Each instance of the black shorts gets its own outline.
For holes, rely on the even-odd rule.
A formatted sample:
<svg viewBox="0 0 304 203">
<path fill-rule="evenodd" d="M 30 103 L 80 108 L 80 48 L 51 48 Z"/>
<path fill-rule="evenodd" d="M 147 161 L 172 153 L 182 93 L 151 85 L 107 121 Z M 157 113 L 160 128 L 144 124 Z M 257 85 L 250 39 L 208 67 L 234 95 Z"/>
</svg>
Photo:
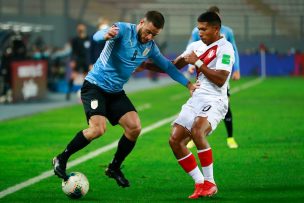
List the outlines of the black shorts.
<svg viewBox="0 0 304 203">
<path fill-rule="evenodd" d="M 91 116 L 98 115 L 105 116 L 109 121 L 113 125 L 117 125 L 119 120 L 122 116 L 128 112 L 133 111 L 137 112 L 134 106 L 123 90 L 117 93 L 108 93 L 103 90 L 99 87 L 85 80 L 81 89 L 81 97 L 85 112 L 86 116 L 88 122 Z"/>
</svg>

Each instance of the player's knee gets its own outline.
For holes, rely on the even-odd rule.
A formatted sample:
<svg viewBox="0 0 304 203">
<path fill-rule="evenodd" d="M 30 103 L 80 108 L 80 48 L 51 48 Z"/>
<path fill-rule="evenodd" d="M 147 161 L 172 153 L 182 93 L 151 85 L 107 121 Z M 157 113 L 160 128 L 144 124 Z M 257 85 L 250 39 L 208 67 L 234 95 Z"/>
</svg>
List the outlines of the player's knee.
<svg viewBox="0 0 304 203">
<path fill-rule="evenodd" d="M 94 126 L 92 129 L 92 135 L 93 139 L 95 139 L 101 136 L 105 133 L 106 129 L 105 127 L 101 126 Z"/>
<path fill-rule="evenodd" d="M 175 139 L 177 138 L 173 135 L 171 135 L 169 139 L 169 144 L 172 149 L 177 148 L 181 145 L 181 144 L 178 139 Z"/>
<path fill-rule="evenodd" d="M 205 136 L 205 130 L 194 126 L 193 128 L 192 126 L 191 133 L 192 137 L 196 137 L 197 138 L 198 137 Z"/>
<path fill-rule="evenodd" d="M 135 138 L 136 137 L 138 137 L 141 131 L 141 125 L 139 124 L 134 124 L 136 125 L 132 125 L 128 126 L 125 130 L 126 130 L 126 133 Z"/>
</svg>

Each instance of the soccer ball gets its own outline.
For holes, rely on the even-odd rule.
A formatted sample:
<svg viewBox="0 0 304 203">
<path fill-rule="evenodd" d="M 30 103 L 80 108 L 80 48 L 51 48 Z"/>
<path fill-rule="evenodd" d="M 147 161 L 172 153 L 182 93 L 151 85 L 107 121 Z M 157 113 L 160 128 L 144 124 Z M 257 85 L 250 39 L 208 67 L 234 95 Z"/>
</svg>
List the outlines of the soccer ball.
<svg viewBox="0 0 304 203">
<path fill-rule="evenodd" d="M 62 189 L 65 194 L 69 197 L 73 199 L 78 199 L 86 195 L 89 189 L 89 183 L 87 177 L 83 174 L 79 172 L 72 172 L 67 176 L 69 177 L 67 181 L 62 180 Z"/>
</svg>

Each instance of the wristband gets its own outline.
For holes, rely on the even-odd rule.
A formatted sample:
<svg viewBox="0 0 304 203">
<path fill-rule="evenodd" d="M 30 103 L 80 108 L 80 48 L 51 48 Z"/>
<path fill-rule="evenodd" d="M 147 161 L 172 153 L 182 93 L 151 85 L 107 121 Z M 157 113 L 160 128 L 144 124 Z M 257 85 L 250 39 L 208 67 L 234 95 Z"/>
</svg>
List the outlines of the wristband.
<svg viewBox="0 0 304 203">
<path fill-rule="evenodd" d="M 203 61 L 202 62 L 199 58 L 195 63 L 194 65 L 198 68 L 199 68 L 204 64 Z"/>
</svg>

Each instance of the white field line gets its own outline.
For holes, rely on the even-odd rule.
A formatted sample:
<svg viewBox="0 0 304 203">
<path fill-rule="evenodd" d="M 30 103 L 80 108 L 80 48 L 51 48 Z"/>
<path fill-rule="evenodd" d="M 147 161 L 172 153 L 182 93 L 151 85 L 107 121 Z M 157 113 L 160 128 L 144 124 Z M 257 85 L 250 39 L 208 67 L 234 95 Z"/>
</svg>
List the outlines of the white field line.
<svg viewBox="0 0 304 203">
<path fill-rule="evenodd" d="M 22 189 L 32 185 L 41 181 L 49 177 L 54 175 L 54 174 L 53 170 L 49 170 L 44 172 L 37 176 L 20 183 L 10 187 L 0 192 L 0 199 L 12 193 L 14 193 Z M 71 167 L 75 166 L 95 157 L 116 147 L 118 143 L 119 140 L 117 140 L 112 143 L 89 153 L 80 157 L 77 159 L 68 163 L 67 168 L 67 169 Z M 142 129 L 141 136 L 153 130 L 173 121 L 176 118 L 177 114 L 176 115 L 166 118 L 155 123 Z M 237 88 L 232 89 L 231 93 L 235 93 L 253 86 L 258 84 L 263 80 L 259 78 L 248 82 L 244 84 Z"/>
<path fill-rule="evenodd" d="M 258 78 L 256 79 L 248 81 L 250 82 L 245 83 L 242 85 L 238 87 L 236 87 L 232 89 L 231 88 L 231 92 L 230 90 L 231 94 L 236 93 L 242 90 L 247 89 L 260 83 L 265 79 L 263 78 Z"/>
<path fill-rule="evenodd" d="M 150 103 L 146 103 L 144 104 L 143 104 L 137 107 L 136 108 L 137 111 L 142 111 L 148 109 L 152 107 Z"/>
</svg>

